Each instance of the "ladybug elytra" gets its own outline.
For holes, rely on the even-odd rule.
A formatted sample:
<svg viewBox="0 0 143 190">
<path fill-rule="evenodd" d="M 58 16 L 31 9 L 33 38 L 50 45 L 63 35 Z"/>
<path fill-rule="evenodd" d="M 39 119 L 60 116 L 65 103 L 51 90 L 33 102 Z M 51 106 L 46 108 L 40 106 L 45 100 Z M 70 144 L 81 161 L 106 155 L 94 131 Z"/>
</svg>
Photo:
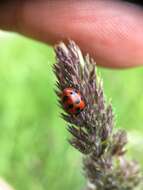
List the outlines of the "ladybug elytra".
<svg viewBox="0 0 143 190">
<path fill-rule="evenodd" d="M 80 92 L 75 89 L 71 88 L 65 88 L 62 93 L 62 101 L 64 105 L 65 110 L 69 113 L 75 115 L 79 114 L 85 107 L 85 103 L 80 93 Z"/>
</svg>

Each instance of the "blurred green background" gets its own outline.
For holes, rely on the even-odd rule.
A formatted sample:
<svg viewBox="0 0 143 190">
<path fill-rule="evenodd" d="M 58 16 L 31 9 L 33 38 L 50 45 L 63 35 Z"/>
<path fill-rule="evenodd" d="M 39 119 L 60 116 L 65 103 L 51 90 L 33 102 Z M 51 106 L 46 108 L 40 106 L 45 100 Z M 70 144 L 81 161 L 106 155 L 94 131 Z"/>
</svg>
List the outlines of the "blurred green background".
<svg viewBox="0 0 143 190">
<path fill-rule="evenodd" d="M 47 45 L 22 37 L 18 35 L 0 32 L 0 119 L 0 175 L 6 179 L 17 190 L 59 190 L 57 189 L 79 190 L 84 186 L 85 182 L 84 178 L 82 174 L 81 155 L 66 142 L 69 135 L 66 129 L 64 121 L 59 116 L 60 111 L 58 107 L 54 90 L 55 77 L 52 71 L 52 65 L 55 61 L 53 49 Z M 129 137 L 128 154 L 129 158 L 137 159 L 143 166 L 143 133 L 143 128 L 142 124 L 143 120 L 143 68 L 138 68 L 123 70 L 112 70 L 99 68 L 99 72 L 103 79 L 107 100 L 112 99 L 113 106 L 116 116 L 115 120 L 118 127 L 127 129 Z"/>
</svg>

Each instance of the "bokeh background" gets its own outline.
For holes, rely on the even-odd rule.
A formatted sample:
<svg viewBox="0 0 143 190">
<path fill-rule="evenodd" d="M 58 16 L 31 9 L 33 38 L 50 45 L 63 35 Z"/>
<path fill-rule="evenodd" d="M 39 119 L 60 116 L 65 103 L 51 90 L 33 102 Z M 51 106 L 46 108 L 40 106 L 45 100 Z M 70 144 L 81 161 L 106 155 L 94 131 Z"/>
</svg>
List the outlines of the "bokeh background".
<svg viewBox="0 0 143 190">
<path fill-rule="evenodd" d="M 79 190 L 84 187 L 85 181 L 82 174 L 81 155 L 68 144 L 67 140 L 69 135 L 66 129 L 66 125 L 63 120 L 59 117 L 60 110 L 57 105 L 57 99 L 54 92 L 55 77 L 52 71 L 52 66 L 55 61 L 55 57 L 53 49 L 49 46 L 23 37 L 15 34 L 0 32 L 0 176 L 4 177 L 16 190 L 59 190 L 57 189 Z M 143 67 L 123 70 L 98 69 L 99 74 L 102 76 L 107 100 L 112 100 L 115 116 L 116 126 L 127 130 L 129 138 L 128 150 L 128 157 L 138 160 L 143 167 L 143 79 Z"/>
</svg>

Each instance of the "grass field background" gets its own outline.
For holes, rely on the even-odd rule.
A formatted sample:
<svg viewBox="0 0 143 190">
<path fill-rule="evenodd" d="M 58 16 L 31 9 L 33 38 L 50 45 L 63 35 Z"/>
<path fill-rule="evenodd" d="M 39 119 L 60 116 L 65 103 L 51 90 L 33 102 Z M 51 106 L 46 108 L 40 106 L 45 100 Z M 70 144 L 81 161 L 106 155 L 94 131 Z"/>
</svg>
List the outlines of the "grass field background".
<svg viewBox="0 0 143 190">
<path fill-rule="evenodd" d="M 64 121 L 59 116 L 60 109 L 58 108 L 54 89 L 55 78 L 52 71 L 52 65 L 55 61 L 53 49 L 47 45 L 31 40 L 22 37 L 15 34 L 0 33 L 0 175 L 6 179 L 17 190 L 59 190 L 57 189 L 79 190 L 84 186 L 85 182 L 82 176 L 81 155 L 66 142 L 69 135 L 66 130 Z M 112 99 L 113 106 L 116 117 L 115 119 L 117 127 L 127 129 L 129 137 L 128 157 L 139 160 L 143 166 L 143 109 L 143 68 L 138 68 L 122 70 L 97 69 L 103 79 L 105 91 L 107 99 Z"/>
</svg>

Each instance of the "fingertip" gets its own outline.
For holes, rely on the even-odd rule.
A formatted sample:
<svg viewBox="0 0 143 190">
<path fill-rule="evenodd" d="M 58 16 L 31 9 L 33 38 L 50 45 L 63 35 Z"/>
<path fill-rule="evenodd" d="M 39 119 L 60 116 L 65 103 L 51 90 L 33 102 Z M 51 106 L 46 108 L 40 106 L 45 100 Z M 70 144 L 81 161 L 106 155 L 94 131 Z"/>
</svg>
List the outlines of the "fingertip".
<svg viewBox="0 0 143 190">
<path fill-rule="evenodd" d="M 143 13 L 141 8 L 118 1 L 109 0 L 108 3 L 106 0 L 100 1 L 67 1 L 31 1 L 23 1 L 22 7 L 15 3 L 11 7 L 7 5 L 5 7 L 0 6 L 0 21 L 0 25 L 10 29 L 14 28 L 14 30 L 31 37 L 51 44 L 54 44 L 60 41 L 65 41 L 70 38 L 78 44 L 84 53 L 89 53 L 94 58 L 98 65 L 106 67 L 119 68 L 123 68 L 137 66 L 143 64 L 143 52 L 142 54 L 143 46 Z M 6 9 L 11 15 L 5 15 Z"/>
</svg>

